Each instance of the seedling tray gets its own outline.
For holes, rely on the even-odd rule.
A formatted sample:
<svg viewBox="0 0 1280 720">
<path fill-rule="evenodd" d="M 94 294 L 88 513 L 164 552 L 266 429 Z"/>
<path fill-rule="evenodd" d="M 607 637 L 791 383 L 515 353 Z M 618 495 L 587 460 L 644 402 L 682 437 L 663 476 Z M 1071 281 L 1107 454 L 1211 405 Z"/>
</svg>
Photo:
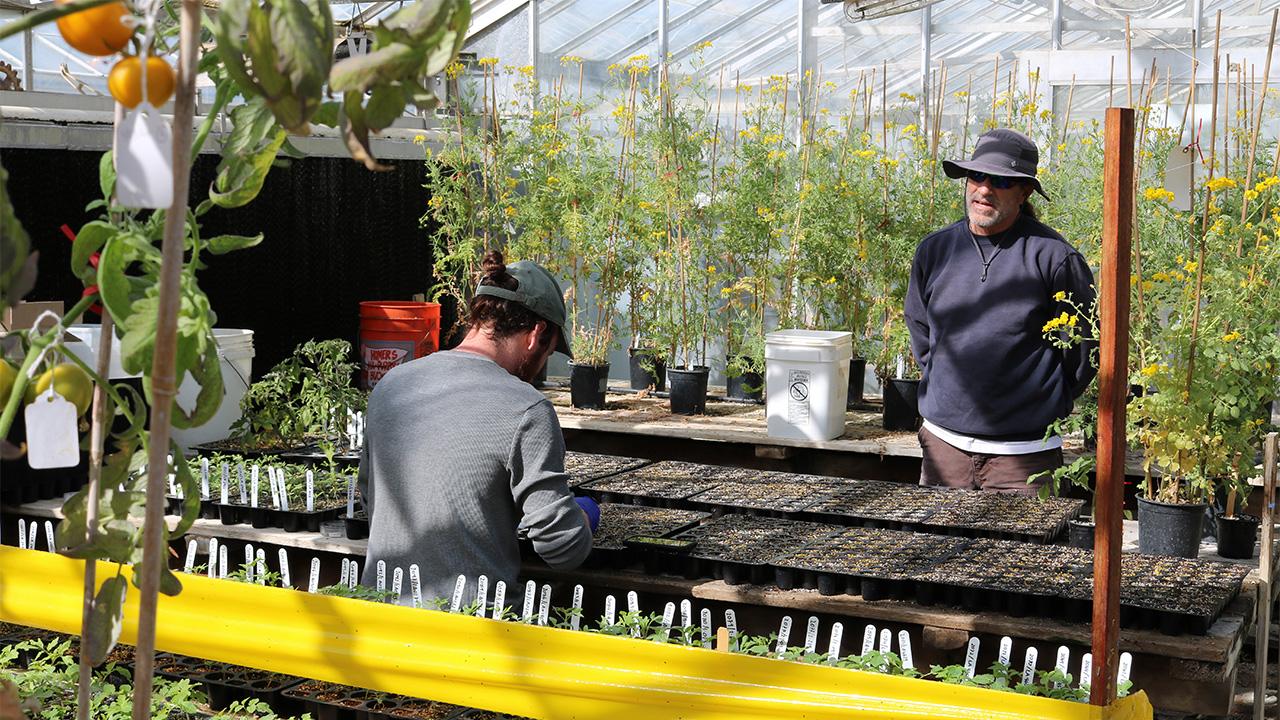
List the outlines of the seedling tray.
<svg viewBox="0 0 1280 720">
<path fill-rule="evenodd" d="M 783 554 L 776 560 L 778 585 L 784 589 L 800 585 L 817 588 L 820 594 L 829 595 L 843 594 L 860 595 L 871 601 L 893 597 L 899 599 L 916 599 L 925 605 L 936 601 L 936 589 L 933 585 L 919 582 L 919 578 L 942 560 L 950 557 L 972 541 L 962 538 L 868 528 L 847 528 L 837 534 Z"/>
<path fill-rule="evenodd" d="M 968 536 L 1021 540 L 1040 543 L 1050 543 L 1062 534 L 1070 520 L 1079 517 L 1084 505 L 1084 500 L 1056 497 L 1042 499 L 1034 496 L 1010 493 L 976 492 L 964 490 L 954 490 L 947 493 L 940 506 L 927 520 L 925 530 L 932 532 L 947 532 L 958 529 Z"/>
<path fill-rule="evenodd" d="M 694 511 L 606 503 L 601 505 L 601 521 L 593 540 L 593 547 L 587 565 L 591 567 L 626 567 L 653 554 L 626 547 L 626 539 L 636 535 L 665 538 L 693 527 L 709 517 L 709 513 Z"/>
<path fill-rule="evenodd" d="M 569 477 L 569 487 L 577 487 L 587 482 L 604 478 L 640 468 L 650 464 L 650 460 L 620 456 L 584 453 L 570 451 L 565 453 L 565 470 Z"/>
<path fill-rule="evenodd" d="M 732 585 L 751 583 L 763 585 L 775 580 L 774 560 L 787 549 L 805 545 L 838 533 L 842 528 L 826 524 L 739 515 L 725 515 L 673 536 L 677 539 L 690 540 L 696 544 L 693 550 L 682 556 L 682 572 L 687 577 L 714 577 Z"/>
<path fill-rule="evenodd" d="M 815 485 L 781 475 L 777 480 L 748 482 L 734 481 L 725 482 L 689 498 L 694 505 L 709 510 L 746 510 L 750 514 L 761 514 L 773 517 L 790 517 L 827 497 L 831 491 L 829 485 Z"/>
<path fill-rule="evenodd" d="M 465 711 L 463 707 L 319 681 L 308 680 L 290 688 L 285 692 L 285 696 L 299 703 L 316 720 L 398 720 L 402 719 L 429 720 L 443 720 L 456 718 Z"/>
<path fill-rule="evenodd" d="M 626 502 L 671 508 L 689 509 L 692 505 L 687 502 L 688 498 L 715 486 L 714 482 L 705 480 L 683 479 L 653 479 L 636 477 L 628 472 L 617 476 L 588 482 L 580 485 L 579 489 L 603 503 L 613 503 Z"/>
<path fill-rule="evenodd" d="M 806 508 L 801 516 L 809 520 L 892 529 L 913 530 L 923 528 L 927 520 L 946 502 L 949 491 L 934 488 L 875 481 L 860 481 L 831 485 L 826 491 L 827 495 Z"/>
<path fill-rule="evenodd" d="M 1242 565 L 1204 560 L 1151 555 L 1127 554 L 1122 557 L 1121 583 L 1122 625 L 1127 618 L 1130 626 L 1157 627 L 1166 634 L 1178 634 L 1183 628 L 1192 634 L 1205 634 L 1224 609 L 1236 596 L 1249 569 Z"/>
</svg>

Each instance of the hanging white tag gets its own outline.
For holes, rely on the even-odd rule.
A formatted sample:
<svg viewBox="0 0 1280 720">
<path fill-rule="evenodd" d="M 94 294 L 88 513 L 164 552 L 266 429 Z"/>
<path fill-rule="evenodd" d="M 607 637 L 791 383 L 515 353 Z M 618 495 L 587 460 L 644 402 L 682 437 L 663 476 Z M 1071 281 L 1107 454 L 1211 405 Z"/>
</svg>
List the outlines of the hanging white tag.
<svg viewBox="0 0 1280 720">
<path fill-rule="evenodd" d="M 465 575 L 459 575 L 456 580 L 455 587 L 451 600 L 449 612 L 456 613 L 461 609 L 461 604 L 466 584 L 466 579 Z"/>
<path fill-rule="evenodd" d="M 1027 648 L 1025 655 L 1022 677 L 1022 684 L 1027 685 L 1032 685 L 1035 681 L 1035 674 L 1038 655 L 1038 651 L 1036 647 L 1032 646 Z"/>
<path fill-rule="evenodd" d="M 980 647 L 980 639 L 972 636 L 968 642 L 964 664 L 964 667 L 967 677 L 973 678 L 976 673 L 978 658 Z"/>
<path fill-rule="evenodd" d="M 385 592 L 386 588 L 386 565 L 385 560 L 379 559 L 376 564 L 376 590 L 379 592 Z"/>
<path fill-rule="evenodd" d="M 159 209 L 167 208 L 172 204 L 173 188 L 172 134 L 168 122 L 149 102 L 144 100 L 137 108 L 125 111 L 124 117 L 115 129 L 113 155 L 117 178 L 116 193 L 119 204 L 125 207 Z"/>
<path fill-rule="evenodd" d="M 713 633 L 712 628 L 712 614 L 710 608 L 703 608 L 700 612 L 700 618 L 701 642 L 703 648 L 710 649 L 712 648 Z"/>
<path fill-rule="evenodd" d="M 485 618 L 488 600 L 488 579 L 486 575 L 480 574 L 477 579 L 477 592 L 476 601 L 477 607 L 475 611 L 476 617 Z"/>
<path fill-rule="evenodd" d="M 184 563 L 184 572 L 190 573 L 194 567 L 197 550 L 197 541 L 193 539 L 188 542 L 187 551 Z"/>
<path fill-rule="evenodd" d="M 816 652 L 816 648 L 819 625 L 819 619 L 815 616 L 811 616 L 807 623 L 804 647 L 805 654 L 810 654 Z"/>
<path fill-rule="evenodd" d="M 285 588 L 292 588 L 290 572 L 287 553 L 285 548 L 278 548 L 278 557 L 281 579 L 281 586 Z"/>
<path fill-rule="evenodd" d="M 44 526 L 48 552 L 56 552 L 56 541 L 53 524 L 51 520 L 44 520 Z"/>
<path fill-rule="evenodd" d="M 899 631 L 898 638 L 900 647 L 900 651 L 899 655 L 904 668 L 913 669 L 914 667 L 910 636 L 906 629 Z"/>
<path fill-rule="evenodd" d="M 1170 148 L 1165 167 L 1165 187 L 1175 195 L 1171 204 L 1174 209 L 1184 212 L 1191 211 L 1195 194 L 1195 172 L 1198 161 L 1196 146 L 1183 145 L 1179 143 Z"/>
<path fill-rule="evenodd" d="M 532 622 L 536 598 L 537 587 L 535 581 L 530 580 L 525 584 L 525 589 L 523 603 L 523 608 L 521 618 L 522 622 L 527 624 Z"/>
<path fill-rule="evenodd" d="M 208 559 L 207 576 L 212 579 L 216 576 L 217 570 L 217 565 L 219 542 L 216 537 L 209 540 L 208 555 Z"/>
<path fill-rule="evenodd" d="M 499 580 L 495 585 L 492 617 L 496 620 L 505 620 L 505 605 L 506 585 L 505 581 Z"/>
<path fill-rule="evenodd" d="M 840 622 L 835 622 L 832 627 L 827 655 L 829 662 L 836 662 L 839 658 L 839 653 L 842 641 L 843 629 L 843 624 Z"/>
<path fill-rule="evenodd" d="M 38 396 L 25 410 L 28 464 L 34 469 L 44 469 L 74 467 L 80 463 L 79 442 L 77 427 L 77 412 L 74 405 L 55 392 L 52 383 L 48 390 Z M 29 549 L 35 549 L 33 544 Z"/>
<path fill-rule="evenodd" d="M 998 657 L 998 662 L 1003 665 L 1009 666 L 1011 660 L 1012 644 L 1012 639 L 1007 636 L 1003 636 L 999 644 Z"/>
<path fill-rule="evenodd" d="M 306 470 L 306 487 L 305 508 L 307 513 L 314 512 L 314 480 L 312 470 Z"/>
<path fill-rule="evenodd" d="M 315 593 L 318 589 L 319 578 L 321 566 L 320 559 L 316 557 L 311 560 L 308 585 L 308 592 Z"/>
<path fill-rule="evenodd" d="M 580 629 L 581 614 L 584 590 L 583 585 L 577 584 L 574 589 L 572 599 L 572 611 L 570 622 L 571 629 L 575 631 Z"/>
<path fill-rule="evenodd" d="M 551 586 L 548 584 L 542 584 L 539 600 L 538 618 L 537 625 L 544 626 L 548 625 L 548 620 L 551 598 Z"/>
<path fill-rule="evenodd" d="M 616 624 L 616 598 L 611 594 L 606 597 L 605 602 L 604 617 L 606 624 L 611 625 Z"/>
</svg>

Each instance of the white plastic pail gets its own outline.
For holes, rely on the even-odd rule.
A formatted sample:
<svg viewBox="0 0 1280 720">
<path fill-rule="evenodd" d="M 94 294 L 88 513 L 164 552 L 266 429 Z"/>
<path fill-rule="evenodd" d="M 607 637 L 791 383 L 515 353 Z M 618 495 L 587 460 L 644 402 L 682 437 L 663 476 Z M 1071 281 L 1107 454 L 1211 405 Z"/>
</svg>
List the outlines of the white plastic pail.
<svg viewBox="0 0 1280 720">
<path fill-rule="evenodd" d="M 783 330 L 766 335 L 767 434 L 773 437 L 810 440 L 830 440 L 844 435 L 849 368 L 849 361 L 852 356 L 852 336 L 848 332 L 799 330 Z"/>
</svg>

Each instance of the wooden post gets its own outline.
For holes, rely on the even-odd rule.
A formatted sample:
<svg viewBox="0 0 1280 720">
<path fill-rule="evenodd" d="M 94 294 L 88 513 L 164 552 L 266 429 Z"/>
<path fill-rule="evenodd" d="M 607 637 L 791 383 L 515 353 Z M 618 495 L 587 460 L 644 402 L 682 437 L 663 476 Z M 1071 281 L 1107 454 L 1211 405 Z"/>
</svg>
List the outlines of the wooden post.
<svg viewBox="0 0 1280 720">
<path fill-rule="evenodd" d="M 1259 611 L 1255 643 L 1255 682 L 1253 719 L 1262 720 L 1265 715 L 1266 681 L 1268 674 L 1268 655 L 1269 633 L 1273 602 L 1273 573 L 1272 553 L 1274 540 L 1275 500 L 1277 480 L 1277 444 L 1280 434 L 1270 433 L 1265 437 L 1263 447 L 1264 453 L 1263 476 L 1264 497 L 1260 549 L 1260 571 L 1261 581 L 1259 589 L 1258 607 Z"/>
<path fill-rule="evenodd" d="M 1115 701 L 1119 630 L 1120 552 L 1122 542 L 1123 484 L 1125 475 L 1126 419 L 1131 243 L 1133 230 L 1135 117 L 1133 108 L 1107 108 L 1105 131 L 1102 257 L 1098 302 L 1100 326 L 1099 401 L 1092 636 L 1093 659 L 1090 702 L 1103 707 Z"/>
</svg>

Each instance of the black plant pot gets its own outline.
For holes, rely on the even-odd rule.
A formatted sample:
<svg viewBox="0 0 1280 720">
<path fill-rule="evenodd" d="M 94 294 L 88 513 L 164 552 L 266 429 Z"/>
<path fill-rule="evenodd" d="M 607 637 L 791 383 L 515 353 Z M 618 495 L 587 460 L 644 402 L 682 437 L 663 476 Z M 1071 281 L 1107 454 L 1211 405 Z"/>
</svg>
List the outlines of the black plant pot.
<svg viewBox="0 0 1280 720">
<path fill-rule="evenodd" d="M 736 376 L 726 377 L 726 394 L 729 398 L 745 400 L 759 401 L 763 400 L 764 379 L 759 372 L 751 371 L 746 371 Z"/>
<path fill-rule="evenodd" d="M 570 380 L 571 400 L 573 407 L 588 409 L 604 409 L 607 385 L 610 365 L 605 363 L 599 365 L 581 364 L 570 362 L 571 372 Z"/>
<path fill-rule="evenodd" d="M 847 406 L 852 406 L 862 403 L 864 399 L 863 393 L 866 365 L 866 359 L 859 357 L 850 358 L 850 371 L 848 385 Z"/>
<path fill-rule="evenodd" d="M 662 358 L 655 357 L 653 350 L 646 348 L 629 348 L 630 387 L 634 390 L 641 390 L 649 388 L 660 392 L 665 390 L 666 383 L 665 362 Z M 644 367 L 646 364 L 651 365 L 653 369 L 652 373 Z"/>
<path fill-rule="evenodd" d="M 885 430 L 914 431 L 920 427 L 921 419 L 919 414 L 917 401 L 919 380 L 911 379 L 890 379 L 885 384 L 883 390 L 884 409 L 882 426 Z"/>
<path fill-rule="evenodd" d="M 1187 504 L 1171 504 L 1139 497 L 1137 501 L 1139 529 L 1139 551 L 1148 554 L 1167 555 L 1186 558 L 1197 558 L 1202 532 L 1203 517 L 1207 506 L 1203 503 Z"/>
<path fill-rule="evenodd" d="M 1217 527 L 1218 555 L 1225 558 L 1240 559 L 1249 559 L 1253 557 L 1256 537 L 1260 522 L 1259 517 L 1241 514 L 1231 517 L 1220 515 L 1216 517 Z"/>
<path fill-rule="evenodd" d="M 705 413 L 707 387 L 709 372 L 709 368 L 702 366 L 696 366 L 692 369 L 674 368 L 667 370 L 670 382 L 669 396 L 672 414 L 697 415 Z"/>
<path fill-rule="evenodd" d="M 1094 547 L 1095 531 L 1095 523 L 1090 519 L 1079 519 L 1077 520 L 1071 520 L 1068 525 L 1068 542 L 1069 546 L 1078 548 L 1092 550 Z"/>
</svg>

